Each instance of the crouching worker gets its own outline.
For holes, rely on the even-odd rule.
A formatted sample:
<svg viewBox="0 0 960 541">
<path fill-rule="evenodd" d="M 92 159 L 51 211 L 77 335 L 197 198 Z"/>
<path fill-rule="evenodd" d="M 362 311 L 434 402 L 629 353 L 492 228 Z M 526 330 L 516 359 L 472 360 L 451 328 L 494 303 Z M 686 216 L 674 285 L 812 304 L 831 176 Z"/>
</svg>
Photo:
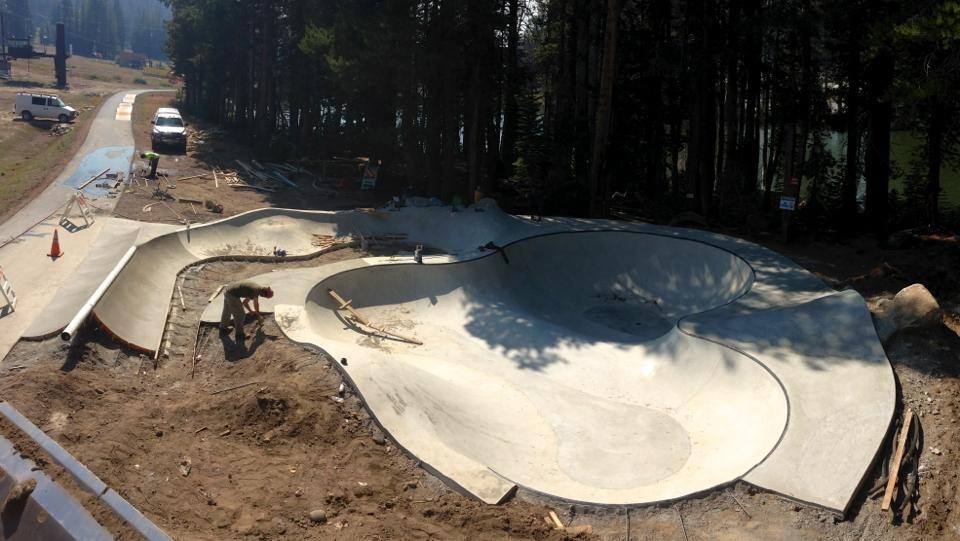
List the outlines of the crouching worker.
<svg viewBox="0 0 960 541">
<path fill-rule="evenodd" d="M 259 297 L 272 298 L 274 294 L 270 287 L 265 287 L 250 281 L 241 281 L 226 286 L 223 293 L 224 297 L 223 309 L 220 326 L 221 333 L 226 333 L 232 321 L 234 326 L 236 341 L 242 345 L 246 336 L 244 332 L 244 324 L 247 312 L 251 312 L 262 322 L 262 316 L 260 312 Z M 253 308 L 249 305 L 252 300 Z"/>
</svg>

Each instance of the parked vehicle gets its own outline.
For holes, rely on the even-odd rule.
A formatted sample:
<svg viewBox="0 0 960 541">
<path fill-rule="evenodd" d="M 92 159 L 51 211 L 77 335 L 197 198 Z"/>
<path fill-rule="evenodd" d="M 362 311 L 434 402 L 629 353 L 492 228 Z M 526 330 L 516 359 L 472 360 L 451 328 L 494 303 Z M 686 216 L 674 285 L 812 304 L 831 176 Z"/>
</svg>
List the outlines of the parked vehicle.
<svg viewBox="0 0 960 541">
<path fill-rule="evenodd" d="M 14 112 L 24 120 L 29 121 L 35 118 L 49 118 L 56 119 L 62 123 L 70 122 L 76 118 L 77 112 L 74 108 L 66 104 L 57 96 L 53 95 L 29 93 L 17 93 L 14 103 Z"/>
<path fill-rule="evenodd" d="M 182 116 L 178 109 L 166 107 L 162 107 L 157 109 L 152 123 L 155 123 L 157 118 L 162 115 L 165 116 L 177 116 L 182 118 Z"/>
<path fill-rule="evenodd" d="M 151 137 L 151 141 L 154 149 L 163 145 L 179 147 L 184 152 L 186 151 L 187 141 L 186 124 L 176 109 L 168 108 L 159 108 L 152 122 L 153 126 Z"/>
</svg>

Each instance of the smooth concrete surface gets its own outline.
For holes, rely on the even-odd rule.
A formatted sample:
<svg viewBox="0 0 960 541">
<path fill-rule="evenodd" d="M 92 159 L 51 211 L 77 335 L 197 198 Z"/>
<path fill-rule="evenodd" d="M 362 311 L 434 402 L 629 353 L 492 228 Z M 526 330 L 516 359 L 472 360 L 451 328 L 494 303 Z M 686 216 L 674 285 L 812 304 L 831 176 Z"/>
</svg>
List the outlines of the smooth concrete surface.
<svg viewBox="0 0 960 541">
<path fill-rule="evenodd" d="M 68 280 L 55 290 L 56 294 L 42 310 L 44 317 L 35 318 L 29 327 L 22 334 L 22 338 L 33 339 L 46 338 L 57 334 L 68 324 L 73 314 L 76 314 L 104 279 L 130 248 L 143 243 L 157 236 L 176 230 L 176 226 L 106 218 L 106 225 L 93 243 L 85 250 L 76 250 L 81 253 L 86 253 L 86 257 L 78 264 Z"/>
<path fill-rule="evenodd" d="M 0 319 L 0 359 L 4 358 L 34 321 L 50 318 L 56 319 L 58 314 L 46 312 L 45 308 L 62 288 L 70 284 L 79 266 L 107 223 L 108 219 L 98 219 L 91 227 L 70 233 L 59 227 L 59 239 L 64 256 L 54 260 L 46 256 L 50 251 L 53 233 L 58 227 L 56 217 L 38 225 L 0 249 L 0 266 L 10 281 L 18 297 L 16 310 Z"/>
<path fill-rule="evenodd" d="M 864 478 L 886 432 L 895 402 L 896 388 L 892 369 L 878 338 L 864 300 L 856 291 L 848 290 L 798 305 L 733 316 L 725 309 L 687 319 L 680 325 L 684 331 L 734 347 L 761 362 L 777 376 L 791 400 L 789 428 L 771 456 L 746 476 L 745 480 L 758 486 L 769 487 L 799 500 L 814 502 L 831 509 L 846 510 L 854 489 Z"/>
<path fill-rule="evenodd" d="M 862 299 L 852 292 L 837 293 L 786 258 L 749 242 L 707 232 L 623 222 L 563 219 L 532 220 L 505 214 L 488 202 L 453 214 L 448 208 L 407 208 L 392 212 L 319 212 L 266 209 L 166 234 L 142 242 L 94 310 L 95 317 L 122 341 L 151 352 L 159 346 L 178 272 L 201 261 L 232 256 L 270 260 L 274 245 L 297 257 L 314 253 L 313 235 L 400 235 L 442 253 L 416 265 L 409 256 L 356 259 L 304 269 L 283 269 L 253 278 L 273 286 L 277 297 L 263 303 L 291 339 L 320 347 L 333 357 L 350 360 L 343 368 L 380 424 L 402 446 L 438 475 L 486 502 L 499 502 L 516 484 L 567 500 L 620 505 L 670 500 L 742 479 L 793 498 L 843 512 L 847 507 L 878 450 L 895 408 L 894 379 Z M 422 346 L 385 338 L 356 326 L 335 310 L 326 289 L 334 288 L 377 325 L 424 341 Z M 204 320 L 219 320 L 219 297 L 208 308 Z M 491 241 L 504 248 L 507 259 L 481 247 Z"/>
<path fill-rule="evenodd" d="M 508 247 L 509 265 L 496 255 L 457 264 L 371 266 L 338 273 L 318 283 L 306 297 L 305 316 L 313 342 L 350 359 L 347 370 L 381 423 L 418 457 L 432 456 L 438 447 L 487 466 L 493 472 L 527 488 L 566 499 L 604 504 L 643 503 L 674 499 L 737 479 L 763 460 L 779 440 L 787 421 L 787 402 L 779 383 L 762 365 L 725 347 L 684 335 L 674 324 L 679 317 L 721 306 L 745 292 L 753 277 L 744 261 L 726 251 L 689 241 L 629 232 L 559 233 L 521 241 Z M 423 340 L 423 347 L 380 339 L 346 328 L 326 290 L 332 287 L 372 320 Z M 443 473 L 448 467 L 438 460 L 426 460 Z M 415 433 L 422 437 L 406 439 L 398 435 Z"/>
</svg>

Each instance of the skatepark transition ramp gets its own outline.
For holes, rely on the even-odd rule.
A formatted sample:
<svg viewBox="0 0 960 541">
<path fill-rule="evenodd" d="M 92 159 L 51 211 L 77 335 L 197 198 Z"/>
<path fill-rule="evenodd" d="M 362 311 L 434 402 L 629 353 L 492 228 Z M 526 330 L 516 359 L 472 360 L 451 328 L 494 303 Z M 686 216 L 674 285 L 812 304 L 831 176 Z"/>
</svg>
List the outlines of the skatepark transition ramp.
<svg viewBox="0 0 960 541">
<path fill-rule="evenodd" d="M 508 263 L 498 255 L 456 264 L 374 266 L 343 272 L 319 282 L 307 296 L 304 310 L 316 343 L 349 357 L 348 370 L 361 389 L 375 384 L 391 404 L 376 413 L 386 427 L 407 427 L 431 434 L 431 452 L 442 446 L 446 460 L 482 464 L 498 476 L 531 489 L 565 499 L 606 504 L 640 503 L 674 499 L 740 478 L 765 458 L 780 439 L 787 421 L 787 400 L 777 380 L 752 358 L 711 342 L 690 337 L 676 327 L 678 319 L 727 304 L 747 291 L 754 274 L 742 259 L 724 250 L 692 241 L 628 232 L 546 234 L 507 246 Z M 345 322 L 327 290 L 348 294 L 354 308 L 378 321 L 394 321 L 398 330 L 415 332 L 423 347 L 343 331 Z M 502 484 L 490 473 L 488 483 Z"/>
<path fill-rule="evenodd" d="M 642 504 L 672 500 L 739 480 L 843 513 L 863 482 L 887 431 L 895 406 L 895 381 L 863 299 L 854 291 L 836 292 L 792 261 L 753 243 L 709 232 L 614 221 L 547 218 L 539 221 L 508 215 L 489 203 L 455 212 L 447 208 L 405 208 L 395 211 L 314 212 L 267 209 L 138 241 L 86 304 L 103 327 L 128 345 L 152 352 L 159 348 L 178 272 L 201 261 L 238 257 L 271 261 L 274 245 L 298 259 L 317 254 L 314 235 L 399 235 L 430 248 L 421 265 L 410 255 L 364 258 L 295 269 L 280 268 L 252 279 L 272 285 L 277 296 L 262 303 L 289 338 L 350 361 L 341 368 L 377 421 L 397 443 L 445 481 L 489 503 L 500 502 L 518 485 L 559 499 L 608 505 Z M 352 319 L 330 295 L 332 289 L 381 329 L 418 340 L 419 344 L 393 339 Z M 203 321 L 218 321 L 221 298 L 217 296 L 203 314 Z M 64 324 L 77 314 L 56 315 Z"/>
</svg>

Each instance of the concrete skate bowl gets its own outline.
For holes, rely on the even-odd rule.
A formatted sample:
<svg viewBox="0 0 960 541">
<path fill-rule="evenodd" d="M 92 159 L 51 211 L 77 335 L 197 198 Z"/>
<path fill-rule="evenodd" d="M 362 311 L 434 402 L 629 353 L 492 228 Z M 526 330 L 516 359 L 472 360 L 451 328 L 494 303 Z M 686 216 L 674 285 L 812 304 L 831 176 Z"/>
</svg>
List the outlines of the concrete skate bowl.
<svg viewBox="0 0 960 541">
<path fill-rule="evenodd" d="M 340 272 L 317 283 L 305 301 L 303 318 L 312 340 L 334 355 L 350 358 L 346 369 L 379 422 L 410 452 L 444 476 L 490 502 L 502 497 L 502 479 L 558 498 L 601 504 L 637 504 L 674 499 L 736 480 L 765 459 L 782 436 L 788 415 L 787 399 L 777 379 L 756 360 L 723 346 L 685 334 L 676 327 L 679 319 L 726 305 L 751 289 L 753 269 L 737 255 L 701 242 L 630 232 L 571 232 L 527 238 L 505 247 L 509 264 L 498 254 L 453 264 L 371 266 Z M 329 288 L 352 300 L 352 305 L 373 320 L 390 323 L 395 331 L 415 334 L 425 344 L 418 346 L 365 334 L 335 310 Z"/>
<path fill-rule="evenodd" d="M 470 250 L 523 224 L 522 220 L 505 214 L 493 207 L 486 212 L 452 212 L 443 208 L 414 209 L 401 213 L 347 211 L 343 212 L 306 211 L 283 209 L 264 209 L 252 211 L 217 221 L 165 234 L 134 244 L 135 235 L 110 244 L 109 249 L 118 253 L 101 263 L 89 261 L 82 267 L 92 269 L 93 276 L 83 282 L 85 286 L 69 293 L 74 302 L 59 302 L 45 311 L 47 317 L 27 335 L 42 338 L 58 332 L 66 326 L 128 248 L 137 248 L 128 261 L 123 261 L 116 278 L 106 283 L 107 288 L 91 313 L 104 329 L 120 341 L 138 349 L 151 352 L 158 350 L 178 274 L 190 265 L 213 260 L 284 261 L 311 258 L 323 251 L 312 244 L 316 235 L 339 236 L 358 234 L 370 236 L 403 234 L 447 253 Z M 272 256 L 274 246 L 284 249 L 288 255 L 281 259 Z M 72 339 L 72 334 L 64 333 L 64 339 Z"/>
</svg>

